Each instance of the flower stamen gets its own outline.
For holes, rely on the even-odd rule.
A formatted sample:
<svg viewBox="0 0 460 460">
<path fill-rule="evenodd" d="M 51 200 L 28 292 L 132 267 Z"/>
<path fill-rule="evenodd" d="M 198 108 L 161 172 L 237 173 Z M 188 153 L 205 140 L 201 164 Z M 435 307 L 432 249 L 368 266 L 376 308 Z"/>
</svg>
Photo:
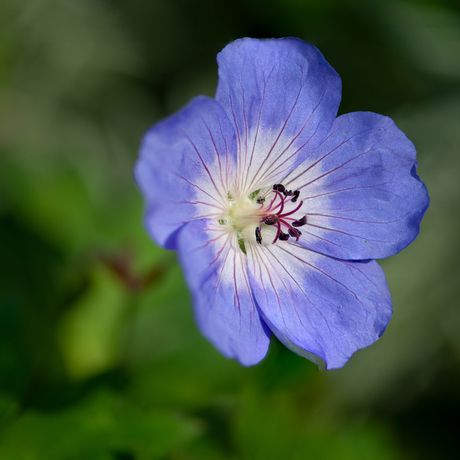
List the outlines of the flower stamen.
<svg viewBox="0 0 460 460">
<path fill-rule="evenodd" d="M 302 234 L 297 228 L 306 224 L 307 220 L 306 216 L 298 218 L 298 212 L 303 205 L 303 201 L 296 202 L 301 192 L 288 190 L 281 184 L 275 184 L 267 194 L 259 195 L 260 190 L 256 190 L 243 199 L 234 198 L 236 194 L 228 191 L 228 212 L 218 220 L 221 225 L 227 226 L 230 231 L 236 232 L 238 244 L 241 250 L 245 253 L 245 241 L 248 237 L 249 231 L 255 231 L 255 243 L 263 245 L 262 233 L 263 225 L 275 227 L 274 238 L 272 244 L 278 241 L 287 241 L 291 237 L 298 241 Z"/>
<path fill-rule="evenodd" d="M 258 226 L 257 228 L 256 226 L 255 232 L 256 240 L 258 244 L 262 244 L 263 243 L 263 239 L 262 239 L 260 226 Z"/>
<path fill-rule="evenodd" d="M 276 243 L 277 240 L 286 241 L 291 237 L 295 238 L 297 242 L 302 234 L 302 233 L 294 227 L 299 227 L 306 224 L 306 216 L 303 216 L 301 219 L 295 220 L 291 216 L 300 210 L 304 201 L 300 201 L 298 205 L 293 209 L 285 212 L 285 207 L 289 202 L 296 203 L 300 195 L 300 191 L 296 190 L 294 191 L 288 190 L 281 184 L 275 184 L 273 187 L 274 196 L 268 206 L 264 210 L 263 201 L 257 198 L 257 202 L 262 204 L 261 209 L 264 213 L 259 222 L 259 225 L 256 229 L 256 241 L 259 245 L 263 243 L 261 232 L 263 224 L 270 226 L 277 226 L 276 234 L 272 244 Z M 288 229 L 286 233 L 282 231 L 282 226 Z M 293 220 L 292 224 L 287 221 Z"/>
</svg>

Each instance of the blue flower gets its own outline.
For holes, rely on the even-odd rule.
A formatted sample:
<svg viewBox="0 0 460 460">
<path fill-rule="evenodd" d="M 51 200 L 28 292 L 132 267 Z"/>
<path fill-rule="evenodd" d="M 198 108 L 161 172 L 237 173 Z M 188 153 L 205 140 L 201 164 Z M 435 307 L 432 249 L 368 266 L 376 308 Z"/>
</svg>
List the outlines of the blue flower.
<svg viewBox="0 0 460 460">
<path fill-rule="evenodd" d="M 134 175 L 146 201 L 145 225 L 154 241 L 164 248 L 177 250 L 193 300 L 196 321 L 201 331 L 224 356 L 235 358 L 243 365 L 254 365 L 266 355 L 272 332 L 291 350 L 310 359 L 321 358 L 328 369 L 342 367 L 354 352 L 373 343 L 384 331 L 392 313 L 391 297 L 383 271 L 374 259 L 392 256 L 411 243 L 418 236 L 420 221 L 430 202 L 426 188 L 416 174 L 416 152 L 414 146 L 389 118 L 369 112 L 357 112 L 336 117 L 341 95 L 341 79 L 316 48 L 297 39 L 254 40 L 245 38 L 231 43 L 218 55 L 219 81 L 215 98 L 197 97 L 177 113 L 153 126 L 144 137 Z"/>
</svg>

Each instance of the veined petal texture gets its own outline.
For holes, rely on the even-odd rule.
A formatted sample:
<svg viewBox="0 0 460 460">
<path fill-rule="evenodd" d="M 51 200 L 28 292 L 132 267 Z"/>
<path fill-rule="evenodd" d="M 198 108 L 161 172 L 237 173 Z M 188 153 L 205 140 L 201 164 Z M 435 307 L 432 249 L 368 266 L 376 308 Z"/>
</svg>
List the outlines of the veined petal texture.
<svg viewBox="0 0 460 460">
<path fill-rule="evenodd" d="M 187 224 L 179 233 L 179 255 L 186 279 L 192 293 L 196 321 L 203 335 L 208 338 L 221 353 L 228 357 L 236 358 L 243 365 L 257 364 L 266 354 L 271 333 L 259 314 L 249 283 L 246 257 L 239 248 L 237 241 L 232 241 L 235 237 L 232 233 L 228 232 L 213 219 L 202 219 Z"/>
<path fill-rule="evenodd" d="M 140 157 L 135 167 L 135 178 L 146 199 L 145 225 L 153 239 L 160 245 L 170 249 L 176 249 L 176 231 L 187 222 L 196 219 L 220 215 L 224 210 L 229 188 L 234 179 L 237 153 L 234 130 L 222 108 L 212 99 L 205 97 L 198 97 L 182 110 L 154 126 L 145 134 L 140 151 Z"/>
<path fill-rule="evenodd" d="M 254 245 L 248 245 L 248 264 L 251 287 L 266 322 L 278 338 L 293 351 L 298 352 L 297 347 L 321 358 L 329 369 L 342 367 L 354 352 L 375 342 L 385 330 L 392 313 L 391 297 L 383 271 L 375 261 L 349 261 L 332 258 L 309 250 L 297 244 L 288 243 L 283 245 L 271 245 L 261 248 Z"/>
<path fill-rule="evenodd" d="M 327 137 L 310 157 L 284 180 L 285 185 L 299 190 L 304 204 L 302 210 L 306 217 L 307 225 L 302 228 L 303 234 L 301 244 L 322 253 L 345 259 L 357 259 L 384 258 L 395 254 L 411 243 L 419 233 L 420 222 L 429 204 L 427 189 L 416 173 L 417 164 L 415 147 L 397 127 L 390 118 L 368 112 L 357 112 L 337 117 Z"/>
<path fill-rule="evenodd" d="M 238 147 L 238 162 L 237 189 L 247 194 L 258 188 L 271 185 L 277 182 L 305 159 L 325 137 L 333 122 L 340 102 L 341 88 L 340 78 L 316 48 L 300 40 L 287 38 L 278 40 L 241 39 L 230 44 L 218 55 L 219 77 L 216 99 L 224 108 L 236 131 Z"/>
</svg>

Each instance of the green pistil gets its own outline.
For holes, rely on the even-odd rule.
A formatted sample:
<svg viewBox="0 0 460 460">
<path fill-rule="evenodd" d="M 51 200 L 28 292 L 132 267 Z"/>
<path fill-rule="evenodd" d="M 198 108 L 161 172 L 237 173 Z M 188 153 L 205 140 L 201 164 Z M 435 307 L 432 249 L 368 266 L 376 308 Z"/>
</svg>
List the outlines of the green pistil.
<svg viewBox="0 0 460 460">
<path fill-rule="evenodd" d="M 258 195 L 260 191 L 260 190 L 261 189 L 257 190 L 251 193 L 248 197 L 250 200 L 254 200 Z"/>
<path fill-rule="evenodd" d="M 238 229 L 237 232 L 237 236 L 238 244 L 240 248 L 244 254 L 247 254 L 245 246 L 245 244 L 243 236 L 241 230 Z"/>
</svg>

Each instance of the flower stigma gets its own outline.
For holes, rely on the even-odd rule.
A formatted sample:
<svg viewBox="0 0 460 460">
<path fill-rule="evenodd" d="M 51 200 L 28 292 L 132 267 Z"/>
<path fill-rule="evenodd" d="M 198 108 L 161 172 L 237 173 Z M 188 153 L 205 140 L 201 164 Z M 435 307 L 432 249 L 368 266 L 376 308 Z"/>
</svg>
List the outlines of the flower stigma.
<svg viewBox="0 0 460 460">
<path fill-rule="evenodd" d="M 226 215 L 219 219 L 219 223 L 226 226 L 236 234 L 239 247 L 246 254 L 245 242 L 255 242 L 260 245 L 265 244 L 262 232 L 270 237 L 268 241 L 273 237 L 271 244 L 281 241 L 287 241 L 291 237 L 298 241 L 302 233 L 297 229 L 307 223 L 306 215 L 298 215 L 304 201 L 298 201 L 301 192 L 288 190 L 281 184 L 275 184 L 262 195 L 258 189 L 242 200 L 236 200 L 229 191 L 228 196 L 228 209 Z"/>
</svg>

